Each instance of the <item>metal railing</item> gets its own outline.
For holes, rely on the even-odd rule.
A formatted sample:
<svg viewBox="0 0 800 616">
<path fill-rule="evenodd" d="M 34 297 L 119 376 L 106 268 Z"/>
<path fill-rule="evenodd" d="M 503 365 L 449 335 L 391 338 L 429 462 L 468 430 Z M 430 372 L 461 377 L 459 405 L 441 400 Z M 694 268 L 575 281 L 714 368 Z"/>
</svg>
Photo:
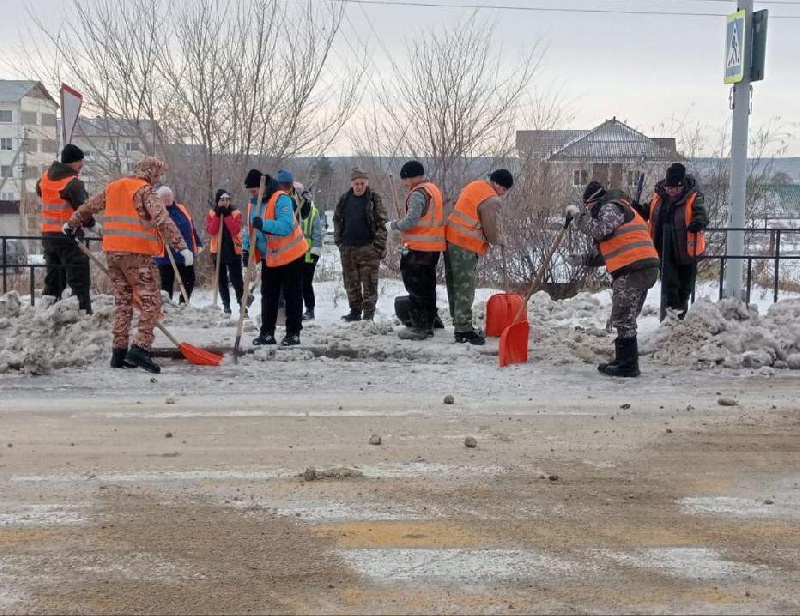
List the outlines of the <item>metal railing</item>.
<svg viewBox="0 0 800 616">
<path fill-rule="evenodd" d="M 724 234 L 727 240 L 727 233 L 731 231 L 743 231 L 746 235 L 744 255 L 730 255 L 724 252 L 714 254 L 711 248 L 707 248 L 706 254 L 697 257 L 696 262 L 719 260 L 719 299 L 724 298 L 724 284 L 726 263 L 730 260 L 746 260 L 745 294 L 744 301 L 749 304 L 751 299 L 753 280 L 753 263 L 759 261 L 774 261 L 773 270 L 773 301 L 778 302 L 780 286 L 780 267 L 781 261 L 795 261 L 800 260 L 800 242 L 797 242 L 798 248 L 786 250 L 782 248 L 782 239 L 790 235 L 800 237 L 800 229 L 796 228 L 787 229 L 775 228 L 771 229 L 753 228 L 707 228 L 705 231 L 707 239 L 707 246 L 711 247 L 710 236 L 716 233 Z M 766 236 L 770 240 L 767 250 L 757 254 L 748 253 L 747 246 L 747 237 L 751 239 L 755 236 Z M 691 301 L 695 301 L 697 277 L 695 275 L 692 290 Z M 724 248 L 726 241 L 719 244 Z"/>
<path fill-rule="evenodd" d="M 6 235 L 0 237 L 0 270 L 2 270 L 2 294 L 8 293 L 10 271 L 12 276 L 19 271 L 28 270 L 28 280 L 31 306 L 35 305 L 36 271 L 48 267 L 47 263 L 30 263 L 29 257 L 30 253 L 26 247 L 35 242 L 43 242 L 43 240 L 62 240 L 56 236 L 36 236 Z M 25 262 L 20 264 L 16 259 L 21 255 L 12 253 L 10 246 L 11 241 L 24 242 L 26 246 L 24 254 Z M 101 237 L 85 237 L 82 241 L 91 248 L 91 242 L 101 241 Z M 74 239 L 64 236 L 62 242 L 74 242 Z M 59 265 L 57 267 L 66 273 L 67 265 Z"/>
</svg>

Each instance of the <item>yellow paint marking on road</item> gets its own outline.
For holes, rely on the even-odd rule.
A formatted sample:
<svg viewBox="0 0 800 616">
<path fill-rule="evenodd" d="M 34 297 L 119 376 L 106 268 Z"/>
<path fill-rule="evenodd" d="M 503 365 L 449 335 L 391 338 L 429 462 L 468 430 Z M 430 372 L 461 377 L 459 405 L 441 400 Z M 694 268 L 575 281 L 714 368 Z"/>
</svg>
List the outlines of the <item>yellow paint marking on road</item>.
<svg viewBox="0 0 800 616">
<path fill-rule="evenodd" d="M 339 548 L 446 548 L 488 547 L 494 544 L 486 536 L 466 527 L 443 521 L 353 521 L 315 525 L 315 531 L 321 536 L 333 539 Z"/>
</svg>

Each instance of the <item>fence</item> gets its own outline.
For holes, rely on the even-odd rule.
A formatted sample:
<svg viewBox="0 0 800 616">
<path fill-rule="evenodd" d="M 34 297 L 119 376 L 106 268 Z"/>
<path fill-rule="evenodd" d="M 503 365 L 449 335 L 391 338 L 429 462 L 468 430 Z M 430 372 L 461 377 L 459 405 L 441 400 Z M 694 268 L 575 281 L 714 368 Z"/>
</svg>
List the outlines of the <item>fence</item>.
<svg viewBox="0 0 800 616">
<path fill-rule="evenodd" d="M 746 260 L 745 293 L 744 301 L 750 304 L 753 282 L 753 263 L 760 261 L 773 261 L 773 301 L 778 302 L 780 286 L 780 269 L 781 261 L 795 261 L 800 260 L 800 229 L 762 228 L 707 228 L 706 232 L 709 248 L 704 255 L 697 257 L 698 262 L 719 260 L 719 300 L 724 297 L 724 284 L 726 263 L 730 260 Z M 728 231 L 743 231 L 745 235 L 745 255 L 730 255 L 723 251 L 728 241 L 713 242 L 713 234 L 723 234 L 726 241 Z M 760 236 L 768 241 L 766 247 L 756 241 Z M 695 299 L 696 286 L 696 276 L 692 291 L 692 303 Z M 749 253 L 748 249 L 756 247 L 758 254 Z M 784 242 L 785 238 L 792 238 L 793 242 Z M 715 244 L 722 252 L 714 252 Z"/>
<path fill-rule="evenodd" d="M 0 236 L 0 269 L 2 269 L 2 291 L 4 295 L 9 289 L 9 279 L 15 282 L 21 272 L 28 270 L 27 277 L 31 305 L 35 305 L 36 272 L 47 267 L 46 263 L 32 263 L 27 247 L 47 239 L 54 239 L 66 242 L 75 241 L 67 237 L 60 238 L 51 236 Z M 87 246 L 91 247 L 91 243 L 100 241 L 100 237 L 87 237 L 82 240 Z M 66 276 L 66 266 L 60 264 L 59 269 L 63 270 Z"/>
</svg>

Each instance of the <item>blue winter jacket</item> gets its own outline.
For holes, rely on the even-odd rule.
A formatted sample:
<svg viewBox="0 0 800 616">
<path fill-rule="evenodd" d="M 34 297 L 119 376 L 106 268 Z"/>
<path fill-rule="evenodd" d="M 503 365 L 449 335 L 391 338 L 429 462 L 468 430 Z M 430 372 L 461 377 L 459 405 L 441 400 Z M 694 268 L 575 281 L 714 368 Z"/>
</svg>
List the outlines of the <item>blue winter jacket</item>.
<svg viewBox="0 0 800 616">
<path fill-rule="evenodd" d="M 243 250 L 249 253 L 249 236 L 253 218 L 257 216 L 263 219 L 263 228 L 260 232 L 256 230 L 256 245 L 263 258 L 267 254 L 266 243 L 266 234 L 281 236 L 289 236 L 297 223 L 294 211 L 294 202 L 289 196 L 284 194 L 279 197 L 276 204 L 275 213 L 276 218 L 272 220 L 264 219 L 264 212 L 266 205 L 266 198 L 259 208 L 254 207 L 257 198 L 251 197 L 250 202 L 250 215 L 247 222 L 247 227 L 243 232 Z"/>
<path fill-rule="evenodd" d="M 198 235 L 192 220 L 183 214 L 174 201 L 173 203 L 166 208 L 172 220 L 178 228 L 187 246 L 191 249 L 195 242 L 198 249 L 203 246 L 201 238 Z M 164 256 L 152 258 L 157 265 L 167 265 L 171 263 L 166 253 Z M 184 265 L 184 257 L 172 249 L 173 254 L 178 265 Z M 194 243 L 191 237 L 194 236 Z"/>
</svg>

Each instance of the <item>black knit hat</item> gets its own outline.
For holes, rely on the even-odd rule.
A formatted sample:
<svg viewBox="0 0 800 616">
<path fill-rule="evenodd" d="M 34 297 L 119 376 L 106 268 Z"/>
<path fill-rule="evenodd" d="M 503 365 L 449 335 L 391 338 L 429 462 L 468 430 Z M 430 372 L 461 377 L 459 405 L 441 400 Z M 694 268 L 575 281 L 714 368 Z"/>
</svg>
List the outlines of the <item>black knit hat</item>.
<svg viewBox="0 0 800 616">
<path fill-rule="evenodd" d="M 260 188 L 260 181 L 263 174 L 258 169 L 252 169 L 248 171 L 245 181 L 245 188 Z"/>
<path fill-rule="evenodd" d="M 67 164 L 80 161 L 84 159 L 84 152 L 77 146 L 73 144 L 67 144 L 62 150 L 60 158 L 61 163 Z"/>
<path fill-rule="evenodd" d="M 405 179 L 423 176 L 425 175 L 425 170 L 423 165 L 418 160 L 412 160 L 407 162 L 401 167 L 400 174 L 400 179 Z"/>
<path fill-rule="evenodd" d="M 606 189 L 600 181 L 592 180 L 586 187 L 583 194 L 583 201 L 586 203 L 594 202 L 602 198 L 606 193 Z"/>
<path fill-rule="evenodd" d="M 498 169 L 490 173 L 489 180 L 507 189 L 511 189 L 513 187 L 514 181 L 513 175 L 506 169 Z"/>
<path fill-rule="evenodd" d="M 220 200 L 223 195 L 226 195 L 230 196 L 230 192 L 225 189 L 220 189 L 216 192 L 215 201 L 215 205 L 218 205 Z"/>
<path fill-rule="evenodd" d="M 686 170 L 685 166 L 680 163 L 674 163 L 666 170 L 666 181 L 665 183 L 667 187 L 681 187 L 685 186 Z"/>
</svg>

